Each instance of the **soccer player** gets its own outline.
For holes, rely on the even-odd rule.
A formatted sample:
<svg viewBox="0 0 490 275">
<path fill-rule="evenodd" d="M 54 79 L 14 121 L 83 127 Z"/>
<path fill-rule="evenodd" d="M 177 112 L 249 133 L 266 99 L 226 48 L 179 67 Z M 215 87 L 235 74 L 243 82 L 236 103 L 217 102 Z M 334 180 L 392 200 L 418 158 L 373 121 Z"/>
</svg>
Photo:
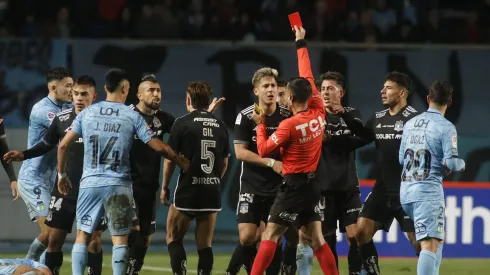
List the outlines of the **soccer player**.
<svg viewBox="0 0 490 275">
<path fill-rule="evenodd" d="M 6 160 L 2 157 L 1 159 L 2 165 L 6 172 L 9 178 L 13 200 L 17 200 L 19 196 L 18 191 L 17 183 L 17 179 L 12 163 Z M 3 119 L 0 118 L 0 156 L 2 156 L 8 152 L 9 152 L 9 149 L 8 144 L 6 138 L 6 134 L 3 122 Z"/>
<path fill-rule="evenodd" d="M 325 111 L 323 103 L 315 86 L 308 53 L 306 48 L 305 31 L 302 27 L 294 26 L 300 77 L 289 80 L 287 88 L 291 92 L 288 105 L 294 116 L 281 122 L 277 130 L 267 139 L 266 133 L 265 116 L 254 112 L 253 118 L 257 125 L 257 148 L 260 156 L 265 156 L 277 150 L 281 150 L 282 160 L 282 172 L 284 179 L 270 212 L 270 216 L 263 235 L 258 254 L 254 262 L 251 275 L 262 275 L 273 259 L 278 240 L 290 225 L 300 226 L 302 232 L 310 239 L 316 256 L 324 274 L 338 274 L 334 257 L 323 237 L 318 206 L 320 199 L 320 184 L 315 178 L 315 173 L 321 153 L 322 138 L 325 127 Z"/>
<path fill-rule="evenodd" d="M 197 273 L 203 275 L 211 275 L 213 266 L 212 241 L 217 214 L 221 209 L 221 181 L 226 171 L 230 154 L 229 141 L 226 125 L 212 114 L 208 112 L 212 91 L 208 83 L 201 81 L 193 81 L 188 84 L 186 96 L 186 103 L 188 114 L 177 119 L 172 127 L 168 143 L 175 151 L 191 161 L 188 172 L 180 172 L 172 203 L 169 208 L 167 220 L 167 234 L 166 238 L 173 275 L 185 275 L 187 271 L 186 254 L 183 245 L 183 239 L 193 219 L 197 220 L 196 225 L 195 239 L 199 257 Z M 163 182 L 160 198 L 164 205 L 169 198 L 170 194 L 169 186 L 171 177 L 175 168 L 174 162 L 170 159 L 165 159 Z"/>
<path fill-rule="evenodd" d="M 287 82 L 285 81 L 277 81 L 277 103 L 281 104 L 279 105 L 287 106 L 288 96 L 288 94 L 286 90 Z"/>
<path fill-rule="evenodd" d="M 345 233 L 349 248 L 348 259 L 350 275 L 357 275 L 361 270 L 361 260 L 355 238 L 357 220 L 361 206 L 359 183 L 355 159 L 355 150 L 368 143 L 351 133 L 342 117 L 334 112 L 331 107 L 333 103 L 340 102 L 346 91 L 346 83 L 343 75 L 337 72 L 327 72 L 321 76 L 320 92 L 324 102 L 326 114 L 326 131 L 324 136 L 325 140 L 322 147 L 322 156 L 325 163 L 322 167 L 319 162 L 318 171 L 323 171 L 325 176 L 320 178 L 323 187 L 321 203 L 319 207 L 324 210 L 324 220 L 322 224 L 322 230 L 326 241 L 330 247 L 338 265 L 338 260 L 336 250 L 336 237 L 337 222 L 339 222 L 340 232 Z M 311 248 L 301 244 L 298 248 L 297 264 L 300 275 L 310 274 L 313 252 Z M 354 108 L 346 107 L 350 110 L 355 118 L 361 120 L 360 112 Z"/>
<path fill-rule="evenodd" d="M 185 159 L 175 154 L 169 146 L 153 136 L 153 133 L 141 116 L 123 104 L 128 94 L 130 84 L 128 75 L 123 69 L 110 69 L 106 75 L 106 83 L 104 87 L 107 95 L 106 101 L 99 102 L 86 108 L 78 114 L 68 132 L 58 146 L 58 188 L 60 193 L 66 196 L 72 190 L 72 185 L 66 173 L 67 152 L 71 144 L 82 137 L 84 141 L 84 161 L 82 178 L 80 184 L 76 211 L 77 223 L 77 236 L 72 252 L 72 275 L 83 275 L 87 261 L 87 244 L 90 236 L 97 226 L 102 217 L 106 216 L 109 230 L 112 236 L 113 245 L 112 262 L 113 274 L 125 274 L 127 269 L 128 247 L 128 236 L 130 232 L 133 200 L 129 159 L 130 149 L 135 135 L 163 156 L 171 159 L 186 170 L 188 164 Z"/>
<path fill-rule="evenodd" d="M 44 265 L 38 262 L 32 260 L 24 259 L 0 259 L 0 274 L 5 275 L 52 275 L 51 271 Z"/>
<path fill-rule="evenodd" d="M 40 233 L 31 245 L 27 254 L 26 258 L 36 261 L 39 261 L 41 254 L 46 250 L 48 242 L 48 229 L 45 224 L 45 220 L 48 214 L 48 207 L 50 203 L 51 191 L 56 179 L 56 153 L 54 151 L 39 157 L 27 160 L 22 164 L 19 172 L 18 183 L 18 191 L 25 203 L 27 207 L 31 221 L 37 221 L 40 228 Z M 73 83 L 72 74 L 65 68 L 58 67 L 49 70 L 47 74 L 47 85 L 49 94 L 34 105 L 30 113 L 28 133 L 28 142 L 27 147 L 30 148 L 41 141 L 55 116 L 56 113 L 62 111 L 64 103 L 71 102 L 69 98 Z"/>
<path fill-rule="evenodd" d="M 156 194 L 159 188 L 159 183 L 161 164 L 161 159 L 160 155 L 149 147 L 135 136 L 130 154 L 131 172 L 131 176 L 133 184 L 134 209 L 136 214 L 133 221 L 133 227 L 129 236 L 129 267 L 127 271 L 128 275 L 139 274 L 144 262 L 146 253 L 151 241 L 151 235 L 156 231 Z M 166 112 L 160 110 L 161 96 L 161 87 L 155 75 L 150 74 L 143 77 L 139 85 L 137 95 L 140 102 L 136 105 L 130 105 L 130 108 L 134 110 L 143 117 L 145 121 L 159 139 L 163 140 L 164 134 L 169 133 L 175 120 L 174 116 Z M 224 98 L 218 99 L 216 97 L 210 105 L 209 112 L 213 112 L 224 100 Z"/>
<path fill-rule="evenodd" d="M 280 156 L 279 152 L 272 153 L 265 158 L 260 157 L 257 153 L 255 125 L 252 119 L 252 113 L 255 105 L 251 105 L 240 112 L 236 119 L 234 131 L 234 148 L 237 159 L 242 162 L 241 166 L 239 199 L 237 207 L 237 218 L 240 244 L 236 247 L 227 269 L 229 275 L 237 275 L 239 267 L 242 263 L 249 274 L 253 260 L 257 252 L 256 238 L 261 222 L 267 222 L 270 210 L 282 181 L 280 173 Z M 283 120 L 291 116 L 291 112 L 287 108 L 276 102 L 277 96 L 277 80 L 278 74 L 277 70 L 270 68 L 261 68 L 255 72 L 252 78 L 253 91 L 258 99 L 258 105 L 265 113 L 268 137 L 272 134 Z M 284 264 L 283 270 L 289 269 L 288 266 L 292 266 L 293 272 L 295 259 L 297 241 L 292 241 L 286 247 L 284 253 Z M 281 248 L 279 245 L 276 257 L 268 270 L 268 274 L 278 274 L 281 266 Z"/>
<path fill-rule="evenodd" d="M 400 176 L 402 168 L 398 161 L 398 153 L 404 124 L 418 113 L 415 109 L 407 104 L 407 98 L 412 90 L 412 82 L 408 75 L 397 72 L 392 72 L 386 75 L 384 86 L 381 92 L 381 98 L 383 105 L 389 109 L 374 113 L 364 126 L 356 114 L 355 109 L 343 108 L 339 102 L 335 102 L 332 107 L 335 112 L 341 114 L 348 127 L 355 135 L 368 142 L 376 142 L 377 166 L 376 183 L 372 191 L 367 197 L 359 214 L 356 237 L 364 267 L 369 274 L 379 274 L 378 256 L 372 238 L 377 231 L 381 229 L 388 232 L 393 219 L 397 219 L 402 230 L 407 233 L 409 239 L 418 253 L 419 247 L 415 239 L 414 226 L 413 222 L 402 209 L 400 202 Z"/>
<path fill-rule="evenodd" d="M 444 226 L 445 204 L 442 182 L 444 174 L 448 174 L 452 171 L 463 171 L 466 163 L 458 157 L 457 138 L 456 128 L 451 122 L 444 118 L 445 112 L 451 103 L 453 88 L 447 81 L 436 81 L 431 85 L 427 99 L 430 108 L 425 112 L 411 119 L 405 124 L 399 154 L 399 160 L 403 167 L 401 175 L 400 200 L 403 208 L 416 225 L 416 239 L 421 245 L 421 252 L 418 260 L 417 275 L 428 275 L 439 274 L 439 268 L 441 263 L 444 234 Z"/>
<path fill-rule="evenodd" d="M 59 193 L 58 188 L 53 188 L 52 192 L 51 202 L 49 206 L 49 213 L 46 219 L 45 223 L 49 228 L 49 240 L 44 264 L 45 263 L 55 275 L 58 274 L 63 262 L 63 256 L 62 249 L 67 234 L 71 232 L 75 218 L 76 203 L 78 196 L 79 183 L 83 172 L 83 166 L 84 150 L 83 139 L 79 139 L 70 149 L 68 153 L 69 159 L 67 166 L 67 174 L 71 181 L 73 188 L 69 195 L 65 196 Z M 74 108 L 68 109 L 56 114 L 42 141 L 26 151 L 11 151 L 4 156 L 6 160 L 20 161 L 30 159 L 41 156 L 48 153 L 55 148 L 60 141 L 70 129 L 71 125 L 75 118 L 82 110 L 91 105 L 96 96 L 96 84 L 94 79 L 86 74 L 75 79 L 72 91 L 74 102 Z M 102 219 L 88 247 L 88 267 L 92 275 L 102 274 L 102 252 L 100 236 L 107 227 Z"/>
</svg>

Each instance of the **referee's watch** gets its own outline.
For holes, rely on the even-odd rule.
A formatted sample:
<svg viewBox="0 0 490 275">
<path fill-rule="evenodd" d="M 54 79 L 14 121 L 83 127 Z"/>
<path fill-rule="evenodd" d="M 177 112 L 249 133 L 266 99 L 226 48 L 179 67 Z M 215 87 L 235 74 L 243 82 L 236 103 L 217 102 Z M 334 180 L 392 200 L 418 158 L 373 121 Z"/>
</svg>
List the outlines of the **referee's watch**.
<svg viewBox="0 0 490 275">
<path fill-rule="evenodd" d="M 65 173 L 58 173 L 58 179 L 65 178 L 67 177 L 67 174 Z"/>
<path fill-rule="evenodd" d="M 272 168 L 275 163 L 275 159 L 270 158 L 268 163 L 267 166 Z"/>
</svg>

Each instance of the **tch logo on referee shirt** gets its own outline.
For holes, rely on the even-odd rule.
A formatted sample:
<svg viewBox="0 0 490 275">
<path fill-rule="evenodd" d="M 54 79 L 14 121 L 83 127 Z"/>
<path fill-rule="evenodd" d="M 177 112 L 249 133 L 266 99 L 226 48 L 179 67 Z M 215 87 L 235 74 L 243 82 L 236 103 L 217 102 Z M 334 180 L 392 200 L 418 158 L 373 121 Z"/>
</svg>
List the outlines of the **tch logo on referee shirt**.
<svg viewBox="0 0 490 275">
<path fill-rule="evenodd" d="M 323 132 L 326 124 L 324 119 L 322 116 L 318 116 L 318 119 L 313 119 L 308 122 L 309 123 L 304 123 L 296 126 L 295 129 L 301 131 L 302 137 L 299 141 L 300 143 L 304 143 L 317 137 L 320 136 Z M 309 131 L 306 130 L 309 129 Z"/>
</svg>

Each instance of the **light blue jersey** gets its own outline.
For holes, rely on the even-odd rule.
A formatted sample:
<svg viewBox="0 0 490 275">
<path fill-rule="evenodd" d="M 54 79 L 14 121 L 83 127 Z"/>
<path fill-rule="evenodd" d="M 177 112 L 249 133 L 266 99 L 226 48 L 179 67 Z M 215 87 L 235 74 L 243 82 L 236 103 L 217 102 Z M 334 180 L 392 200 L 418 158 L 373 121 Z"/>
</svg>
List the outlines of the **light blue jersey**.
<svg viewBox="0 0 490 275">
<path fill-rule="evenodd" d="M 138 113 L 121 103 L 114 102 L 102 101 L 86 108 L 78 115 L 71 126 L 71 130 L 80 135 L 84 141 L 84 162 L 83 173 L 80 185 L 80 189 L 85 188 L 118 185 L 131 185 L 130 162 L 130 151 L 135 134 L 143 143 L 148 143 L 153 136 L 153 133 L 144 120 Z"/>
<path fill-rule="evenodd" d="M 3 275 L 10 275 L 14 274 L 16 269 L 21 266 L 25 266 L 37 269 L 44 268 L 48 269 L 48 267 L 38 262 L 26 259 L 0 259 L 0 274 Z"/>
<path fill-rule="evenodd" d="M 35 185 L 42 184 L 48 185 L 50 190 L 55 183 L 56 177 L 57 153 L 55 149 L 46 154 L 36 158 L 28 159 L 23 162 L 19 172 L 19 179 L 27 184 L 31 183 Z M 43 140 L 45 134 L 55 116 L 56 113 L 62 111 L 63 105 L 58 104 L 48 96 L 47 96 L 35 104 L 32 109 L 29 117 L 28 140 L 27 148 L 29 149 L 38 143 Z"/>
<path fill-rule="evenodd" d="M 400 199 L 402 204 L 410 202 L 444 200 L 444 196 L 442 184 L 444 173 L 444 162 L 449 161 L 458 157 L 457 141 L 457 133 L 454 125 L 445 118 L 438 110 L 432 109 L 427 109 L 429 110 L 413 118 L 406 123 L 403 129 L 403 134 L 399 154 L 399 160 L 403 167 L 401 179 Z"/>
</svg>

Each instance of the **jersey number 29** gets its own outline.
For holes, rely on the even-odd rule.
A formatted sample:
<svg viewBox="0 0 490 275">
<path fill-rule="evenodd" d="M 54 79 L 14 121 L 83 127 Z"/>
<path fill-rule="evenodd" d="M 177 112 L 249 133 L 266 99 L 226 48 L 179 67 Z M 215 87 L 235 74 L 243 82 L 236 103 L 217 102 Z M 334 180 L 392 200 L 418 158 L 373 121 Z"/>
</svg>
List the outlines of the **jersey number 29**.
<svg viewBox="0 0 490 275">
<path fill-rule="evenodd" d="M 99 135 L 91 135 L 89 141 L 92 145 L 92 159 L 91 168 L 97 168 L 98 164 L 111 165 L 111 170 L 117 171 L 120 165 L 119 152 L 118 150 L 113 151 L 113 147 L 118 139 L 119 138 L 114 136 L 109 139 L 107 143 L 99 157 Z M 108 158 L 112 151 L 112 159 Z"/>
<path fill-rule="evenodd" d="M 201 159 L 203 160 L 207 160 L 208 163 L 204 164 L 201 164 L 201 168 L 204 173 L 209 174 L 213 171 L 215 160 L 215 156 L 213 152 L 208 149 L 217 147 L 216 146 L 216 141 L 212 140 L 201 140 Z"/>
<path fill-rule="evenodd" d="M 404 156 L 404 160 L 405 166 L 402 173 L 402 178 L 401 176 L 402 181 L 411 181 L 413 176 L 414 181 L 421 181 L 425 180 L 429 177 L 430 173 L 431 165 L 431 155 L 429 151 L 425 149 L 420 149 L 416 152 L 411 149 L 406 149 Z M 423 171 L 420 175 L 418 169 L 423 169 Z"/>
</svg>

